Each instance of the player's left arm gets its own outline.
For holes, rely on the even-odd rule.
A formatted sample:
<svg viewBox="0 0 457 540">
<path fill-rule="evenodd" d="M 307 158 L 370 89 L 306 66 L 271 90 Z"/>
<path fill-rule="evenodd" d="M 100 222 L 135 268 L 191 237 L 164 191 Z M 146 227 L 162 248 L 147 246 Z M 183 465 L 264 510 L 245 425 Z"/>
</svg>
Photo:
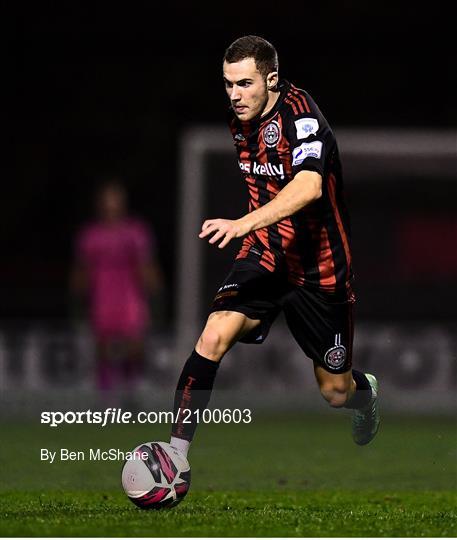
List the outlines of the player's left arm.
<svg viewBox="0 0 457 540">
<path fill-rule="evenodd" d="M 322 196 L 322 177 L 318 172 L 310 170 L 301 170 L 295 176 L 270 202 L 236 220 L 220 219 L 211 219 L 204 222 L 199 237 L 204 238 L 213 234 L 208 243 L 214 244 L 222 238 L 222 242 L 217 247 L 224 248 L 232 239 L 242 237 L 251 232 L 278 222 L 294 214 Z"/>
<path fill-rule="evenodd" d="M 140 264 L 139 269 L 140 277 L 146 292 L 152 295 L 159 294 L 162 290 L 164 281 L 163 277 L 163 273 L 160 265 L 158 261 L 154 259 Z"/>
<path fill-rule="evenodd" d="M 157 253 L 157 241 L 155 233 L 152 227 L 144 222 L 138 220 L 134 229 L 132 238 L 138 265 L 138 270 L 140 281 L 143 286 L 146 293 L 150 295 L 158 295 L 162 290 L 164 281 L 162 270 Z"/>
</svg>

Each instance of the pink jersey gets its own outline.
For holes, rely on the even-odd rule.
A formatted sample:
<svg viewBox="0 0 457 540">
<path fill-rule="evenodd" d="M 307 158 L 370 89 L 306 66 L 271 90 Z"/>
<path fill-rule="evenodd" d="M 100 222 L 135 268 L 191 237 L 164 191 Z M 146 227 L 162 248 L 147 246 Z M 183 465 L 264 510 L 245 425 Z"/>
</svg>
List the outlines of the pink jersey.
<svg viewBox="0 0 457 540">
<path fill-rule="evenodd" d="M 125 219 L 115 224 L 95 222 L 84 227 L 79 233 L 76 244 L 77 258 L 88 274 L 89 282 L 91 318 L 95 332 L 101 336 L 139 337 L 144 331 L 149 319 L 147 297 L 141 277 L 141 266 L 151 260 L 151 235 L 144 223 L 134 219 Z"/>
</svg>

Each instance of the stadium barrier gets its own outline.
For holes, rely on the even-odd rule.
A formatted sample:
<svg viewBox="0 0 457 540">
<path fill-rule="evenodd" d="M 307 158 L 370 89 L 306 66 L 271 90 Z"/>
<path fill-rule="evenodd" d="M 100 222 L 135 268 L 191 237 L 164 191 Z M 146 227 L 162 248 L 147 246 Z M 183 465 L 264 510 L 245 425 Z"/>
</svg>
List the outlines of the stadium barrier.
<svg viewBox="0 0 457 540">
<path fill-rule="evenodd" d="M 451 325 L 385 325 L 360 323 L 356 332 L 354 348 L 354 363 L 360 369 L 374 373 L 378 376 L 382 390 L 383 407 L 394 412 L 422 412 L 446 414 L 455 414 L 457 379 L 457 365 L 455 359 L 457 339 Z M 54 330 L 41 327 L 36 329 L 32 327 L 25 333 L 0 331 L 1 414 L 5 416 L 35 413 L 41 406 L 55 409 L 99 407 L 101 397 L 94 385 L 95 354 L 92 337 L 85 327 Z M 327 407 L 319 395 L 314 379 L 311 362 L 305 357 L 290 335 L 283 321 L 279 320 L 273 327 L 266 342 L 261 345 L 236 345 L 223 360 L 211 405 L 254 406 L 263 410 L 271 407 L 317 409 L 324 411 Z M 145 374 L 135 396 L 137 405 L 147 410 L 159 407 L 164 410 L 170 407 L 177 378 L 185 358 L 179 356 L 174 335 L 150 335 L 147 340 Z"/>
</svg>

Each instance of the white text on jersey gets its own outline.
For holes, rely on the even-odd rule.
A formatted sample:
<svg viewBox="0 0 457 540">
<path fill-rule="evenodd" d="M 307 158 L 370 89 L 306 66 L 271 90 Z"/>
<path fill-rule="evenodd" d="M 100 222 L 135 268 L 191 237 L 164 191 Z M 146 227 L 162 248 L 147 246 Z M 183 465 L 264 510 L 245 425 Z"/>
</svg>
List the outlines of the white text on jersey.
<svg viewBox="0 0 457 540">
<path fill-rule="evenodd" d="M 275 165 L 270 163 L 260 164 L 256 162 L 252 162 L 252 174 L 258 175 L 279 176 L 284 177 L 284 169 L 283 164 Z M 251 162 L 238 162 L 241 170 L 246 173 L 251 174 Z"/>
</svg>

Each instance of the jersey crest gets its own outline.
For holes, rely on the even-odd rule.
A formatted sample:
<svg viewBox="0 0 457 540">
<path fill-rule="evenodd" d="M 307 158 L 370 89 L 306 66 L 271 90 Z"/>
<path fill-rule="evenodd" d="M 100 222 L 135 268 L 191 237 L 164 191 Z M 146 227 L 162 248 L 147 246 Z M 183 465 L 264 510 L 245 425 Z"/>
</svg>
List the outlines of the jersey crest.
<svg viewBox="0 0 457 540">
<path fill-rule="evenodd" d="M 281 129 L 279 123 L 276 121 L 272 121 L 264 128 L 263 133 L 263 140 L 267 147 L 272 147 L 276 146 L 280 138 L 281 134 Z"/>
</svg>

